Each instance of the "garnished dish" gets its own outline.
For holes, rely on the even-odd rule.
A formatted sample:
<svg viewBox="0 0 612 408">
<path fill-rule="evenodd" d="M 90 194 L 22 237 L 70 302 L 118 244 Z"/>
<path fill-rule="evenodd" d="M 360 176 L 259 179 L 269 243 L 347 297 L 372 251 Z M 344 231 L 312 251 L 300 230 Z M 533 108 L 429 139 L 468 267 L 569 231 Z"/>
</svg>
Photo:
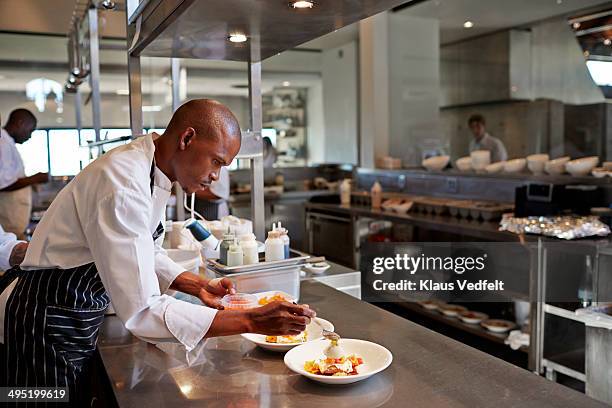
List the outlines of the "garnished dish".
<svg viewBox="0 0 612 408">
<path fill-rule="evenodd" d="M 306 361 L 304 364 L 304 370 L 312 374 L 330 376 L 341 376 L 356 375 L 358 374 L 357 367 L 363 364 L 363 359 L 354 355 L 342 355 L 339 357 L 335 357 L 339 353 L 341 354 L 344 351 L 339 350 L 338 340 L 331 340 L 330 345 L 325 351 L 325 357 L 314 360 Z"/>
<path fill-rule="evenodd" d="M 498 333 L 504 333 L 517 326 L 515 323 L 509 321 L 498 319 L 489 319 L 491 320 L 486 320 L 481 323 L 483 327 L 490 331 Z"/>
<path fill-rule="evenodd" d="M 422 307 L 428 310 L 435 310 L 439 308 L 440 307 L 440 303 L 436 301 L 431 300 L 427 300 L 425 301 L 419 301 L 418 304 Z"/>
<path fill-rule="evenodd" d="M 459 305 L 445 304 L 447 305 L 440 306 L 439 309 L 445 316 L 452 317 L 457 317 L 459 313 L 469 310 L 467 308 Z"/>
<path fill-rule="evenodd" d="M 485 314 L 480 312 L 470 311 L 459 312 L 459 317 L 464 323 L 471 324 L 477 324 L 483 321 L 484 320 L 488 319 L 488 315 Z"/>
<path fill-rule="evenodd" d="M 265 340 L 267 343 L 284 344 L 296 344 L 306 342 L 308 338 L 307 331 L 308 330 L 304 330 L 303 332 L 298 335 L 274 336 L 265 336 Z"/>
<path fill-rule="evenodd" d="M 259 306 L 262 306 L 275 301 L 284 301 L 291 302 L 294 300 L 285 294 L 281 292 L 276 292 L 276 293 L 266 296 L 259 297 L 258 302 Z"/>
</svg>

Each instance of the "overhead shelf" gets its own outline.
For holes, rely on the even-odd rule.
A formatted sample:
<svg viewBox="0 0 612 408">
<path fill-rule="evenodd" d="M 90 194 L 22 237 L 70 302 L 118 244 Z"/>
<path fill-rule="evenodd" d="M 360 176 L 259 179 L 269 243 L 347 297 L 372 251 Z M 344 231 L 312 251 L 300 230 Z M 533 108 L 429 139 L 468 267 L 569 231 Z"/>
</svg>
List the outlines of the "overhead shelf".
<svg viewBox="0 0 612 408">
<path fill-rule="evenodd" d="M 293 9 L 289 0 L 219 0 L 215 1 L 179 0 L 149 0 L 141 4 L 131 17 L 128 29 L 131 41 L 130 54 L 137 55 L 159 57 L 193 58 L 217 60 L 228 60 L 248 62 L 257 62 L 373 15 L 411 1 L 401 0 L 332 0 L 316 1 L 313 9 Z M 248 41 L 236 44 L 228 41 L 228 35 L 240 32 L 248 37 Z"/>
</svg>

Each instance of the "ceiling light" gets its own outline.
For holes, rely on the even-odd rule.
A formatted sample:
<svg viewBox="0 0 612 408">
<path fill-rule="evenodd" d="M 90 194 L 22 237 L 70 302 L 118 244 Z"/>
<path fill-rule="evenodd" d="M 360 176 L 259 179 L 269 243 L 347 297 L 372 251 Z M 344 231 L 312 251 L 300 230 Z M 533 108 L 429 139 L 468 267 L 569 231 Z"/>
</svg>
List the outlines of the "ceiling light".
<svg viewBox="0 0 612 408">
<path fill-rule="evenodd" d="M 471 28 L 475 25 L 474 24 L 473 22 L 468 20 L 469 21 L 465 21 L 463 25 L 465 29 L 466 28 Z"/>
<path fill-rule="evenodd" d="M 129 90 L 127 89 L 119 89 L 115 91 L 116 95 L 129 95 Z"/>
<path fill-rule="evenodd" d="M 574 22 L 572 25 L 573 28 L 576 29 L 580 28 L 581 24 L 580 22 Z"/>
<path fill-rule="evenodd" d="M 612 44 L 612 40 L 610 38 L 606 38 L 603 42 L 604 45 L 608 46 Z"/>
<path fill-rule="evenodd" d="M 314 1 L 300 0 L 298 1 L 293 1 L 291 4 L 292 7 L 298 9 L 314 8 Z"/>
<path fill-rule="evenodd" d="M 242 43 L 247 41 L 247 37 L 245 34 L 237 33 L 233 33 L 235 34 L 230 34 L 228 38 L 229 41 L 235 43 Z"/>
<path fill-rule="evenodd" d="M 283 87 L 288 87 L 292 84 L 288 81 L 283 81 L 282 84 Z"/>
<path fill-rule="evenodd" d="M 150 106 L 144 105 L 146 106 L 142 106 L 142 111 L 145 112 L 158 112 L 162 110 L 162 107 L 159 105 L 148 105 Z"/>
</svg>

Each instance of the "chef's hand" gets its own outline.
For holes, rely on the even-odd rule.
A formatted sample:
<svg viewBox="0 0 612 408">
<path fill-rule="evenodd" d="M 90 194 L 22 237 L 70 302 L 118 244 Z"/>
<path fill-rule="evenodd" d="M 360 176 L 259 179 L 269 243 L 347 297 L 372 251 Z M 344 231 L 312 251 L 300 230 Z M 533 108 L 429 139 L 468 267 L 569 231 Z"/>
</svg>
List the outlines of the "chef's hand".
<svg viewBox="0 0 612 408">
<path fill-rule="evenodd" d="M 207 306 L 218 309 L 224 309 L 221 305 L 221 298 L 226 295 L 236 293 L 233 283 L 229 278 L 216 278 L 211 280 L 205 280 L 198 294 L 199 299 Z"/>
<path fill-rule="evenodd" d="M 306 327 L 317 314 L 306 305 L 299 305 L 287 302 L 274 301 L 264 306 L 252 309 L 248 311 L 249 320 L 251 327 L 250 332 L 267 335 L 296 335 L 304 331 Z"/>
</svg>

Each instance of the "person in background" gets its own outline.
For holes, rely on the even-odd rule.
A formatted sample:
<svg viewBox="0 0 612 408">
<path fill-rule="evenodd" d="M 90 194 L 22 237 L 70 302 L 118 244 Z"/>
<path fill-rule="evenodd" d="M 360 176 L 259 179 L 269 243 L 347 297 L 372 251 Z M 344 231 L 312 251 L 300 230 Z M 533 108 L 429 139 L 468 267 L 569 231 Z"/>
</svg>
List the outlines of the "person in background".
<svg viewBox="0 0 612 408">
<path fill-rule="evenodd" d="M 31 210 L 31 186 L 49 181 L 47 173 L 38 173 L 29 177 L 25 177 L 24 165 L 21 157 L 16 147 L 16 143 L 22 144 L 29 140 L 36 127 L 37 121 L 34 115 L 26 109 L 16 109 L 10 113 L 7 123 L 0 131 L 0 223 L 6 230 L 15 234 L 20 238 L 24 238 L 24 233 L 30 220 Z"/>
<path fill-rule="evenodd" d="M 3 228 L 0 225 L 0 271 L 6 271 L 15 266 L 20 264 L 23 260 L 28 246 L 28 242 L 17 240 L 15 234 L 5 232 Z"/>
<path fill-rule="evenodd" d="M 486 122 L 484 117 L 479 114 L 473 114 L 468 120 L 469 127 L 472 132 L 474 137 L 470 144 L 470 152 L 477 150 L 487 150 L 491 152 L 491 162 L 505 161 L 508 157 L 506 149 L 503 143 L 498 139 L 490 135 L 486 130 Z"/>
<path fill-rule="evenodd" d="M 228 203 L 230 192 L 230 183 L 229 172 L 226 167 L 221 167 L 218 180 L 213 181 L 208 189 L 196 192 L 196 199 L 195 210 L 207 220 L 217 220 L 229 215 L 229 208 Z"/>
<path fill-rule="evenodd" d="M 277 153 L 274 147 L 270 138 L 266 136 L 263 139 L 263 164 L 264 168 L 271 168 L 276 161 L 277 157 Z"/>
</svg>

